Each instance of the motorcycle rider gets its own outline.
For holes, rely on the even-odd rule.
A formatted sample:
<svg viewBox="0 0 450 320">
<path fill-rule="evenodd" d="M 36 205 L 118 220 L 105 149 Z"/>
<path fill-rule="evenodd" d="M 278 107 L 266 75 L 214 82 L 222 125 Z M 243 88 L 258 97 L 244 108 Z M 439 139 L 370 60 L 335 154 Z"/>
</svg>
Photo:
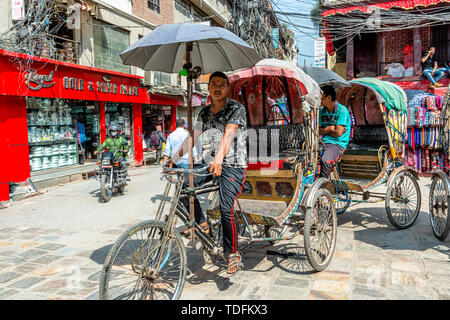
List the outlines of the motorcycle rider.
<svg viewBox="0 0 450 320">
<path fill-rule="evenodd" d="M 127 170 L 127 155 L 129 147 L 126 139 L 119 134 L 119 128 L 117 124 L 112 124 L 109 128 L 109 136 L 97 149 L 94 153 L 95 156 L 99 151 L 101 151 L 105 149 L 113 153 L 114 158 L 118 159 L 120 164 L 120 169 Z M 126 180 L 123 184 L 127 185 Z"/>
</svg>

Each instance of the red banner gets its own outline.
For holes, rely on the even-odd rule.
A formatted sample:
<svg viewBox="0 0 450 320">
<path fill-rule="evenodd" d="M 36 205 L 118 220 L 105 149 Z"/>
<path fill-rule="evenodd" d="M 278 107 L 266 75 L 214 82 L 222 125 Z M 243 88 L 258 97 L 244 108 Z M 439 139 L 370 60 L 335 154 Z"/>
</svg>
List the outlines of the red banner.
<svg viewBox="0 0 450 320">
<path fill-rule="evenodd" d="M 139 86 L 141 77 L 68 63 L 8 52 L 0 49 L 0 69 L 2 73 L 0 80 L 0 95 L 45 97 L 49 98 L 78 99 L 94 101 L 104 101 L 134 103 L 149 103 L 149 96 L 146 89 Z"/>
<path fill-rule="evenodd" d="M 403 9 L 407 10 L 416 7 L 426 7 L 430 5 L 435 5 L 442 2 L 450 2 L 450 1 L 444 0 L 401 0 L 397 1 L 391 1 L 369 4 L 371 5 L 358 6 L 354 6 L 344 7 L 333 9 L 325 10 L 322 12 L 322 16 L 325 17 L 336 14 L 344 14 L 348 13 L 352 11 L 356 11 L 367 12 L 369 8 L 374 6 L 378 7 L 382 9 L 390 9 L 394 7 Z"/>
</svg>

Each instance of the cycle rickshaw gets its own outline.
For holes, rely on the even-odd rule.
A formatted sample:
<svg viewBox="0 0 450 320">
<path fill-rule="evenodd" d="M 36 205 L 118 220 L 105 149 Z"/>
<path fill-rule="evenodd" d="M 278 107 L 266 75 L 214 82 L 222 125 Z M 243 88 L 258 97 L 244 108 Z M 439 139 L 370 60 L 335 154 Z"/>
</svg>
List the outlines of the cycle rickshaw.
<svg viewBox="0 0 450 320">
<path fill-rule="evenodd" d="M 374 78 L 362 78 L 349 81 L 352 86 L 339 89 L 337 100 L 349 109 L 353 123 L 350 143 L 340 160 L 334 164 L 330 180 L 334 190 L 337 215 L 345 212 L 352 202 L 380 202 L 384 200 L 387 216 L 392 225 L 398 229 L 405 229 L 411 227 L 415 222 L 420 212 L 421 200 L 421 195 L 418 183 L 418 175 L 414 168 L 409 167 L 403 164 L 407 142 L 407 100 L 405 92 L 398 86 L 392 83 Z M 359 178 L 373 177 L 373 180 L 365 184 L 360 184 L 341 179 L 341 175 L 346 177 Z M 378 193 L 370 191 L 385 182 L 387 186 L 387 193 Z M 353 199 L 353 196 L 361 196 L 361 200 Z"/>
<path fill-rule="evenodd" d="M 441 114 L 443 118 L 444 124 L 440 136 L 442 146 L 443 144 L 445 163 L 445 172 L 441 170 L 435 171 L 432 176 L 432 180 L 429 197 L 429 203 L 430 219 L 433 232 L 437 239 L 444 241 L 448 235 L 450 228 L 449 200 L 450 194 L 450 180 L 448 174 L 449 144 L 450 140 L 449 130 L 450 130 L 448 118 L 449 117 L 450 97 L 450 86 L 449 86 L 444 97 L 442 110 Z"/>
<path fill-rule="evenodd" d="M 320 89 L 316 82 L 295 66 L 286 62 L 270 59 L 263 60 L 253 68 L 243 69 L 229 75 L 230 83 L 230 97 L 242 101 L 248 113 L 249 144 L 249 164 L 246 183 L 234 206 L 238 223 L 239 239 L 252 243 L 258 241 L 276 241 L 291 240 L 302 234 L 305 253 L 314 271 L 322 271 L 330 264 L 335 249 L 337 230 L 337 218 L 331 193 L 314 180 L 317 169 L 319 136 L 318 131 L 318 110 L 321 98 Z M 194 228 L 196 237 L 201 241 L 204 263 L 213 263 L 218 259 L 225 259 L 221 246 L 221 230 L 218 205 L 218 186 L 213 182 L 193 188 L 182 188 L 185 174 L 202 175 L 205 168 L 193 169 L 170 169 L 174 174 L 164 171 L 163 175 L 168 181 L 154 219 L 133 225 L 121 235 L 111 249 L 105 261 L 100 281 L 100 299 L 178 299 L 183 289 L 187 270 L 187 259 L 185 246 L 175 226 L 179 218 L 185 226 Z M 189 213 L 178 199 L 187 196 L 207 194 L 211 195 L 207 216 L 212 234 L 206 234 L 202 228 L 189 218 Z M 286 107 L 275 110 L 270 98 L 285 101 Z M 281 115 L 283 124 L 277 119 Z M 270 151 L 270 156 L 266 152 L 266 146 Z M 173 185 L 175 190 L 169 194 Z M 252 145 L 259 145 L 253 150 Z"/>
</svg>

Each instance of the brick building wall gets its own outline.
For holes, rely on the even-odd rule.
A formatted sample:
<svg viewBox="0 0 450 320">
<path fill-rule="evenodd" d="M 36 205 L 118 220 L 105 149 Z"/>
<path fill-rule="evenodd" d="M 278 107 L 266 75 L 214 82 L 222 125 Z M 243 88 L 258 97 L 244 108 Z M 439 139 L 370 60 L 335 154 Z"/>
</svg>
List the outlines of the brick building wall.
<svg viewBox="0 0 450 320">
<path fill-rule="evenodd" d="M 413 44 L 413 29 L 409 30 L 403 30 L 387 32 L 384 33 L 384 60 L 386 64 L 397 62 L 399 63 L 403 63 L 403 51 L 404 47 L 408 44 Z M 422 45 L 425 49 L 429 46 L 430 42 L 430 31 L 429 27 L 425 27 L 420 29 Z"/>
<path fill-rule="evenodd" d="M 132 13 L 137 16 L 150 22 L 158 26 L 163 24 L 167 24 L 174 23 L 174 0 L 159 0 L 160 6 L 160 14 L 149 8 L 148 4 L 148 0 L 132 0 Z"/>
</svg>

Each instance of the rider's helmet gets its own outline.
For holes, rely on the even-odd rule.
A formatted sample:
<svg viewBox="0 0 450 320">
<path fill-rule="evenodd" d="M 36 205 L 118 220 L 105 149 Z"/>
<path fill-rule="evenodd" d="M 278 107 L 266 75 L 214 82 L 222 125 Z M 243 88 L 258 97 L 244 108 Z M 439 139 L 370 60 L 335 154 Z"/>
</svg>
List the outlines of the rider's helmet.
<svg viewBox="0 0 450 320">
<path fill-rule="evenodd" d="M 115 124 L 114 124 L 110 126 L 109 129 L 110 136 L 114 138 L 118 137 L 119 133 L 119 127 Z"/>
</svg>

